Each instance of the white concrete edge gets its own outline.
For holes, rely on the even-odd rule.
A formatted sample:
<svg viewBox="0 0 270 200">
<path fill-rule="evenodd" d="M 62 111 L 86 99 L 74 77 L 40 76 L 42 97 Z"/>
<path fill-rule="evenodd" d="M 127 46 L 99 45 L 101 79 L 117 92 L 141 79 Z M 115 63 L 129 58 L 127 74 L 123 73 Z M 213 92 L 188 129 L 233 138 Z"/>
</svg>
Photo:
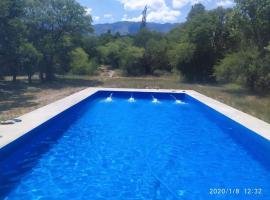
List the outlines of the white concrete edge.
<svg viewBox="0 0 270 200">
<path fill-rule="evenodd" d="M 213 99 L 199 93 L 195 91 L 188 91 L 185 93 L 206 105 L 221 113 L 234 121 L 235 121 L 254 132 L 261 136 L 270 141 L 270 124 L 263 121 L 248 114 L 238 110 L 232 107 Z"/>
<path fill-rule="evenodd" d="M 233 108 L 227 105 L 205 96 L 195 91 L 189 90 L 179 90 L 157 89 L 149 89 L 115 88 L 88 88 L 45 106 L 19 117 L 23 121 L 12 125 L 0 125 L 0 149 L 32 130 L 66 110 L 99 91 L 119 91 L 142 92 L 146 92 L 185 93 L 228 117 L 260 135 L 266 139 L 270 141 L 270 124 L 249 115 Z"/>
</svg>

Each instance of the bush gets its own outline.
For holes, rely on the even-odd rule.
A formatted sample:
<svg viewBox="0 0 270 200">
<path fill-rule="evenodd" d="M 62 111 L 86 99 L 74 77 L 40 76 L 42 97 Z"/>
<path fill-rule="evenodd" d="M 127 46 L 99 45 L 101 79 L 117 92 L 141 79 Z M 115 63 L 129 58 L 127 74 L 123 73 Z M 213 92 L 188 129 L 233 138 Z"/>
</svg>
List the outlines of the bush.
<svg viewBox="0 0 270 200">
<path fill-rule="evenodd" d="M 19 50 L 20 51 L 20 55 L 21 65 L 22 65 L 24 70 L 27 74 L 28 78 L 28 82 L 31 83 L 33 74 L 37 71 L 39 63 L 41 60 L 43 56 L 31 43 L 26 43 L 22 44 Z"/>
<path fill-rule="evenodd" d="M 179 71 L 182 75 L 184 75 L 188 74 L 187 70 L 190 70 L 192 64 L 192 60 L 194 55 L 195 49 L 195 45 L 191 43 L 179 43 L 175 45 L 173 45 L 173 47 L 169 52 L 168 50 L 168 55 L 170 63 L 170 64 L 174 69 Z"/>
<path fill-rule="evenodd" d="M 266 55 L 262 60 L 262 62 L 261 66 L 258 71 L 258 77 L 256 81 L 255 82 L 255 89 L 257 89 L 261 91 L 269 91 L 270 89 L 270 55 Z"/>
<path fill-rule="evenodd" d="M 124 74 L 127 75 L 138 75 L 143 74 L 145 73 L 145 69 L 143 66 L 142 61 L 144 54 L 144 50 L 145 49 L 132 46 L 128 46 L 122 53 L 121 58 L 120 64 L 121 62 L 121 69 L 122 69 Z"/>
<path fill-rule="evenodd" d="M 258 50 L 254 48 L 248 49 L 226 55 L 225 58 L 221 60 L 219 64 L 214 67 L 215 71 L 214 73 L 217 80 L 221 82 L 234 82 L 239 83 L 252 89 L 257 90 L 263 91 L 269 89 L 270 89 L 270 56 L 264 56 L 260 54 Z"/>
<path fill-rule="evenodd" d="M 241 56 L 241 53 L 240 52 L 234 53 L 233 53 L 226 55 L 224 59 L 219 62 L 214 68 L 214 74 L 218 82 L 237 82 L 239 78 L 243 75 L 241 71 L 242 65 L 245 66 L 245 61 L 239 59 L 239 56 Z"/>
<path fill-rule="evenodd" d="M 111 42 L 103 46 L 98 47 L 98 51 L 100 56 L 100 62 L 104 64 L 109 65 L 114 68 L 118 68 L 119 67 L 120 57 L 120 53 L 121 49 L 119 43 L 117 42 Z"/>
<path fill-rule="evenodd" d="M 146 73 L 151 74 L 152 74 L 157 70 L 171 71 L 171 66 L 169 60 L 167 51 L 168 49 L 168 44 L 166 40 L 164 39 L 157 40 L 153 39 L 150 39 L 146 44 L 144 56 L 145 61 Z"/>
<path fill-rule="evenodd" d="M 71 64 L 70 62 L 71 68 L 71 72 L 72 74 L 81 75 L 93 75 L 96 70 L 98 67 L 98 66 L 95 60 L 89 60 L 88 55 L 82 48 L 77 48 L 70 53 L 71 59 Z"/>
</svg>

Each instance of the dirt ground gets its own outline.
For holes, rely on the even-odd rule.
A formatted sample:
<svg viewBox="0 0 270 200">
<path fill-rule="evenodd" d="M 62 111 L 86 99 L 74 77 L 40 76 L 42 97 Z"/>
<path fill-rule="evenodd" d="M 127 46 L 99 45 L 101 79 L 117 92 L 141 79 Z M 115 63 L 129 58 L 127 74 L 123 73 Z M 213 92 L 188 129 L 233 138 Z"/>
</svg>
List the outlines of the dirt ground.
<svg viewBox="0 0 270 200">
<path fill-rule="evenodd" d="M 175 89 L 181 89 L 185 90 L 190 89 L 195 90 L 234 107 L 259 118 L 268 122 L 270 122 L 270 96 L 268 95 L 254 94 L 243 88 L 237 85 L 230 84 L 230 85 L 191 84 L 180 82 L 177 76 L 149 77 L 125 77 L 115 76 L 109 72 L 102 76 L 87 77 L 77 76 L 59 76 L 55 81 L 46 83 L 41 83 L 37 80 L 34 80 L 33 84 L 29 85 L 26 80 L 26 77 L 19 77 L 18 83 L 13 83 L 9 80 L 0 81 L 0 120 L 5 120 L 17 117 L 65 97 L 88 87 L 111 87 L 134 88 L 152 88 Z"/>
</svg>

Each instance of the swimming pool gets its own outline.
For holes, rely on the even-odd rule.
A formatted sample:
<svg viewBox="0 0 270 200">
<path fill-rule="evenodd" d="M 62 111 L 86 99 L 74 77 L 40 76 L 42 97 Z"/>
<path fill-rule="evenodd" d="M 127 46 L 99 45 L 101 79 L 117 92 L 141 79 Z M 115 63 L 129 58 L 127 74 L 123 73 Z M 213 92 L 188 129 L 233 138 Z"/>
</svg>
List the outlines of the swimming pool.
<svg viewBox="0 0 270 200">
<path fill-rule="evenodd" d="M 89 199 L 93 200 L 102 199 L 202 199 L 270 199 L 270 145 L 269 141 L 190 96 L 184 93 L 153 92 L 99 91 L 39 126 L 23 136 L 0 149 L 0 199 Z"/>
</svg>

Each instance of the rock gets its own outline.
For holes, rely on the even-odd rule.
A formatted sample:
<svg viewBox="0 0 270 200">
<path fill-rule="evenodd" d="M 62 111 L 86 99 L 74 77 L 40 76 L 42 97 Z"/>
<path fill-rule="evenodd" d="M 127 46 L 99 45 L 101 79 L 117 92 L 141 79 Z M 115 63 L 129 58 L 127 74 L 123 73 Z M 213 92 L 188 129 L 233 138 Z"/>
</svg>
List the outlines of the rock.
<svg viewBox="0 0 270 200">
<path fill-rule="evenodd" d="M 11 119 L 15 122 L 22 122 L 22 120 L 17 118 Z"/>
<path fill-rule="evenodd" d="M 8 125 L 15 124 L 15 121 L 13 120 L 8 120 L 4 121 L 1 121 L 0 124 L 3 125 Z"/>
</svg>

